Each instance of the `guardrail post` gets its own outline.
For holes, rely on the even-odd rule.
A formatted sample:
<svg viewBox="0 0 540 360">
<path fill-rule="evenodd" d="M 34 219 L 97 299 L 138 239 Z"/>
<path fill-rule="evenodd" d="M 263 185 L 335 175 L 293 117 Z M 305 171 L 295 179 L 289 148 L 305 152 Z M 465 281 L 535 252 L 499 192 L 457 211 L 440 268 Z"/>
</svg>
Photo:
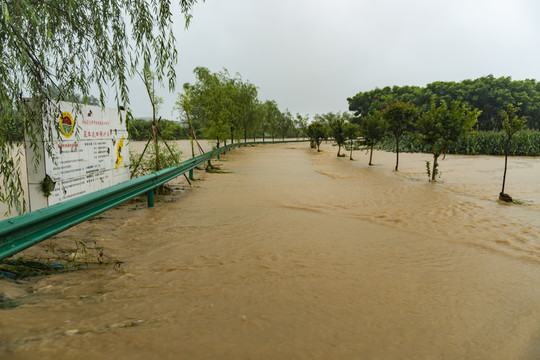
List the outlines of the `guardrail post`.
<svg viewBox="0 0 540 360">
<path fill-rule="evenodd" d="M 189 178 L 190 180 L 194 180 L 193 173 L 193 169 L 190 169 L 189 172 Z"/>
<path fill-rule="evenodd" d="M 147 192 L 147 201 L 148 207 L 154 207 L 154 189 L 152 189 Z"/>
<path fill-rule="evenodd" d="M 217 156 L 217 160 L 220 160 L 220 155 L 218 152 Z"/>
<path fill-rule="evenodd" d="M 212 161 L 208 160 L 208 166 L 211 167 L 212 165 L 211 166 L 211 162 Z"/>
</svg>

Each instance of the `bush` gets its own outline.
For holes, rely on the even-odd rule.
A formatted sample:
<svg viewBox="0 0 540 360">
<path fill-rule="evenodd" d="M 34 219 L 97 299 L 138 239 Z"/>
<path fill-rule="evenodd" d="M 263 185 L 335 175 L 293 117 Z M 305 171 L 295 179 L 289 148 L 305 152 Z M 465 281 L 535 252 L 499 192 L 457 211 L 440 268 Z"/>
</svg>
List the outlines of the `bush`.
<svg viewBox="0 0 540 360">
<path fill-rule="evenodd" d="M 501 131 L 473 131 L 462 136 L 449 147 L 448 154 L 474 155 L 504 155 L 504 147 L 507 136 L 505 132 Z M 515 134 L 510 144 L 509 155 L 516 156 L 540 156 L 540 130 L 523 130 Z M 414 134 L 408 133 L 403 135 L 400 141 L 400 152 L 419 153 L 430 153 L 428 146 L 417 143 Z M 379 144 L 377 149 L 388 151 L 395 152 L 395 138 L 388 136 Z"/>
<path fill-rule="evenodd" d="M 153 143 L 151 142 L 137 167 L 137 163 L 141 155 L 131 152 L 130 155 L 131 158 L 130 169 L 132 173 L 132 178 L 144 175 L 156 171 L 156 161 L 155 148 Z M 181 160 L 182 153 L 176 144 L 168 143 L 171 152 L 161 141 L 158 142 L 160 169 L 163 169 L 178 164 Z"/>
</svg>

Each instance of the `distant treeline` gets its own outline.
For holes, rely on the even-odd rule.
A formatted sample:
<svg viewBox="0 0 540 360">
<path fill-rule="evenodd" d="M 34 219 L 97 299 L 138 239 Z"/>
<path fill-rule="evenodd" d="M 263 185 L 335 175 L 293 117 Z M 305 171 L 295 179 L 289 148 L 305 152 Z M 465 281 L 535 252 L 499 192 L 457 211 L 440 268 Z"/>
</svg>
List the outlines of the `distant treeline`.
<svg viewBox="0 0 540 360">
<path fill-rule="evenodd" d="M 450 145 L 447 154 L 474 155 L 504 155 L 507 134 L 503 131 L 473 131 L 462 136 L 455 142 Z M 540 130 L 523 130 L 514 135 L 510 144 L 509 151 L 509 155 L 516 156 L 540 156 Z M 415 134 L 407 133 L 402 136 L 400 140 L 400 152 L 419 153 L 431 153 L 429 145 L 419 143 Z M 395 152 L 396 145 L 394 137 L 388 136 L 377 145 L 379 149 L 387 151 Z"/>
<path fill-rule="evenodd" d="M 438 100 L 445 100 L 448 104 L 453 100 L 460 101 L 472 109 L 476 108 L 482 111 L 478 119 L 476 130 L 501 130 L 502 126 L 500 118 L 501 111 L 509 104 L 521 104 L 521 115 L 526 116 L 528 127 L 532 129 L 540 129 L 540 83 L 533 79 L 521 80 L 513 80 L 509 77 L 496 78 L 491 75 L 473 80 L 465 80 L 461 82 L 444 82 L 440 81 L 429 84 L 424 87 L 412 86 L 397 86 L 381 88 L 359 93 L 348 99 L 350 111 L 354 111 L 358 119 L 368 114 L 382 110 L 395 101 L 409 102 L 415 104 L 424 111 L 429 110 L 431 97 L 435 97 Z"/>
<path fill-rule="evenodd" d="M 140 119 L 133 119 L 129 121 L 128 130 L 130 139 L 137 141 L 146 141 L 151 137 L 152 131 L 151 121 Z M 165 140 L 182 139 L 188 138 L 187 128 L 181 125 L 180 123 L 168 120 L 161 120 L 159 127 L 162 135 Z M 23 123 L 19 121 L 12 121 L 4 127 L 9 130 L 10 141 L 24 141 L 24 130 Z"/>
<path fill-rule="evenodd" d="M 139 141 L 146 141 L 152 137 L 152 120 L 136 119 L 131 119 L 128 124 L 128 132 L 130 140 Z M 166 120 L 161 120 L 159 123 L 159 129 L 163 139 L 167 140 L 184 139 L 188 139 L 188 128 L 177 122 Z"/>
</svg>

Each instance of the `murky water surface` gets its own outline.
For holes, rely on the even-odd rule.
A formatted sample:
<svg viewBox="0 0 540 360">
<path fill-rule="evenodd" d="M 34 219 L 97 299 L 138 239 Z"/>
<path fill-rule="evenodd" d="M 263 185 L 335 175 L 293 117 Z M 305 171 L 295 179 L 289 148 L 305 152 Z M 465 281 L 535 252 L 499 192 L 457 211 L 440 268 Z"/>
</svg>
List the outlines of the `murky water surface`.
<svg viewBox="0 0 540 360">
<path fill-rule="evenodd" d="M 523 201 L 525 205 L 503 205 L 496 201 L 502 175 L 502 157 L 449 157 L 441 163 L 442 179 L 430 184 L 424 171 L 428 155 L 402 155 L 400 173 L 391 172 L 395 154 L 375 153 L 373 167 L 367 167 L 367 154 L 355 152 L 356 161 L 335 157 L 336 148 L 326 145 L 323 153 L 312 152 L 305 143 L 240 148 L 224 156 L 219 164 L 227 173 L 196 173 L 197 181 L 173 201 L 158 203 L 155 208 L 145 208 L 143 203 L 131 203 L 103 214 L 102 218 L 84 223 L 41 245 L 41 251 L 79 240 L 103 247 L 106 255 L 124 261 L 120 266 L 90 267 L 86 270 L 35 279 L 18 284 L 0 283 L 21 305 L 11 310 L 0 310 L 0 358 L 5 359 L 475 359 L 540 359 L 540 158 L 511 158 L 506 192 Z"/>
</svg>

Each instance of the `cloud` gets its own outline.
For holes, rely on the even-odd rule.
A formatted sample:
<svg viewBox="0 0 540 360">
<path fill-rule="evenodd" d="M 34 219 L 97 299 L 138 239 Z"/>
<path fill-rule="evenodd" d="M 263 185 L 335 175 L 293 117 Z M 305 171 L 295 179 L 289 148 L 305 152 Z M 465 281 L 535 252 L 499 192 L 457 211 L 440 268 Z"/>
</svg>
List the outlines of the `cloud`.
<svg viewBox="0 0 540 360">
<path fill-rule="evenodd" d="M 496 76 L 511 76 L 515 79 L 538 78 L 540 53 L 535 45 L 540 29 L 535 17 L 540 9 L 535 0 L 361 0 L 262 0 L 258 1 L 238 0 L 219 1 L 209 0 L 195 6 L 191 27 L 186 32 L 179 14 L 175 30 L 179 46 L 178 82 L 177 93 L 183 82 L 194 82 L 192 71 L 196 66 L 205 66 L 214 72 L 226 68 L 233 74 L 237 72 L 259 87 L 260 99 L 275 99 L 283 110 L 312 114 L 347 110 L 346 97 L 378 87 L 397 85 L 423 85 L 435 81 L 458 81 L 492 74 Z M 144 103 L 141 84 L 131 88 L 134 115 L 148 116 L 151 112 Z M 162 116 L 170 118 L 176 94 L 167 94 L 165 90 L 160 93 L 165 99 Z"/>
</svg>

